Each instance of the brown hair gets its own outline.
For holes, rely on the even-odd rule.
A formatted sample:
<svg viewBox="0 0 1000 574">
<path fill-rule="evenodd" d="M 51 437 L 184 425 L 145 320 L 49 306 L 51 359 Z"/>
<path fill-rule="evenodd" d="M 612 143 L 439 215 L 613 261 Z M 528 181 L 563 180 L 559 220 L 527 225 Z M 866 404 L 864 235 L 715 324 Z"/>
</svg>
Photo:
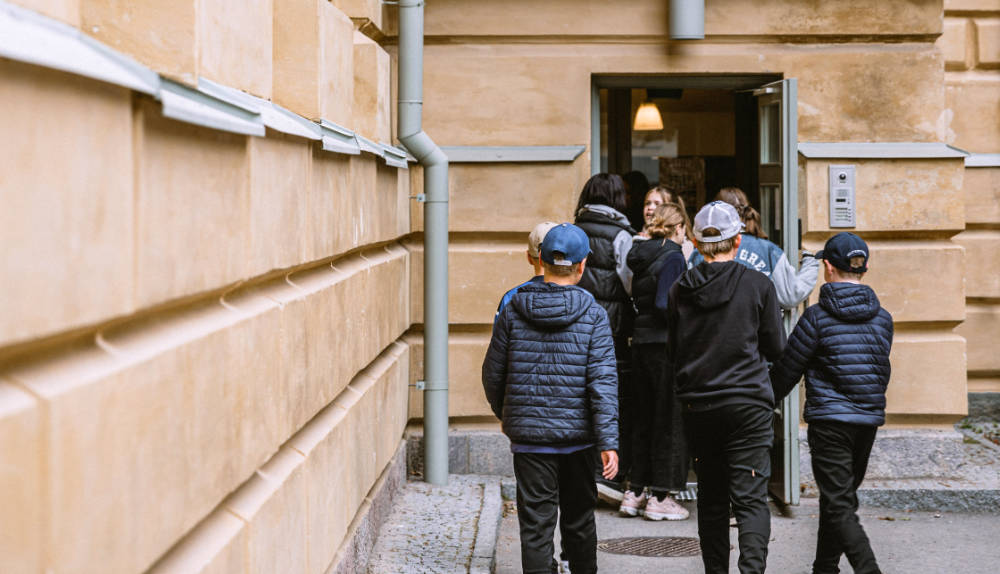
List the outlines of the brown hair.
<svg viewBox="0 0 1000 574">
<path fill-rule="evenodd" d="M 721 189 L 716 197 L 716 199 L 732 205 L 736 210 L 746 227 L 746 232 L 759 238 L 768 240 L 768 236 L 763 229 L 759 212 L 750 206 L 747 196 L 741 189 L 734 187 L 727 187 Z"/>
<path fill-rule="evenodd" d="M 713 259 L 720 255 L 727 253 L 733 250 L 736 246 L 737 235 L 733 237 L 717 242 L 697 242 L 697 248 L 702 255 L 707 259 Z M 709 227 L 702 230 L 701 234 L 705 237 L 717 237 L 722 234 L 717 228 Z"/>
<path fill-rule="evenodd" d="M 676 203 L 665 203 L 656 207 L 650 222 L 645 228 L 650 238 L 668 238 L 674 234 L 678 225 L 686 225 L 686 218 L 682 207 Z"/>
<path fill-rule="evenodd" d="M 570 277 L 579 272 L 580 263 L 576 263 L 572 265 L 557 265 L 548 263 L 543 261 L 542 264 L 545 274 L 546 274 L 558 277 Z"/>
<path fill-rule="evenodd" d="M 663 200 L 665 204 L 675 204 L 679 206 L 681 215 L 685 226 L 686 235 L 689 240 L 693 240 L 690 221 L 684 201 L 680 194 L 666 186 L 658 185 L 649 190 L 646 197 L 653 193 L 659 194 Z"/>
</svg>

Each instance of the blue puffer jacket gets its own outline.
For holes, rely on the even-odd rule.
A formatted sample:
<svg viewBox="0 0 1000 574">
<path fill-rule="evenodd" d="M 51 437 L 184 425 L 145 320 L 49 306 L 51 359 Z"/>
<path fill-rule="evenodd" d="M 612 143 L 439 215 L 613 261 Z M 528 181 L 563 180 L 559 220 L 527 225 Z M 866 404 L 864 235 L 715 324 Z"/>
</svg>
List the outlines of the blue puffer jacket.
<svg viewBox="0 0 1000 574">
<path fill-rule="evenodd" d="M 503 430 L 513 443 L 552 446 L 595 444 L 600 451 L 618 449 L 618 428 L 617 371 L 613 342 L 606 311 L 583 288 L 545 283 L 532 283 L 523 286 L 499 314 L 482 369 L 482 377 L 485 393 L 493 411 L 502 421 Z"/>
<path fill-rule="evenodd" d="M 783 396 L 796 385 L 804 372 L 806 383 L 806 400 L 804 417 L 807 422 L 832 421 L 879 426 L 885 422 L 885 393 L 890 375 L 889 355 L 893 336 L 893 318 L 882 308 L 874 291 L 866 285 L 839 282 L 823 284 L 820 291 L 820 302 L 809 307 L 797 323 L 782 357 L 771 369 L 772 386 L 779 396 Z"/>
</svg>

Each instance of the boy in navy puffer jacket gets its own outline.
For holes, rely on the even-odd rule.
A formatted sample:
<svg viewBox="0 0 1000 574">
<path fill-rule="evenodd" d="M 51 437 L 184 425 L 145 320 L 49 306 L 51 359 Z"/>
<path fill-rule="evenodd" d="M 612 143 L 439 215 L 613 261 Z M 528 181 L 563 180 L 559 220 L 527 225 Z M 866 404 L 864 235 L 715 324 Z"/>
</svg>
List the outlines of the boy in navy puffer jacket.
<svg viewBox="0 0 1000 574">
<path fill-rule="evenodd" d="M 854 234 L 843 232 L 830 239 L 816 257 L 823 260 L 826 284 L 821 287 L 819 304 L 810 306 L 799 320 L 782 357 L 772 368 L 771 379 L 776 393 L 783 396 L 805 375 L 806 386 L 805 421 L 809 423 L 808 438 L 814 475 L 820 491 L 820 520 L 816 555 L 813 567 L 813 574 L 837 573 L 841 554 L 846 554 L 855 573 L 880 573 L 869 542 L 856 513 L 858 506 L 856 491 L 863 480 L 877 429 L 885 420 L 885 393 L 890 374 L 889 356 L 893 334 L 892 316 L 882 308 L 873 290 L 859 282 L 868 268 L 869 250 L 864 241 Z"/>
<path fill-rule="evenodd" d="M 594 516 L 597 494 L 593 473 L 598 450 L 603 461 L 603 476 L 611 479 L 617 473 L 618 428 L 618 382 L 614 345 L 607 314 L 590 293 L 574 285 L 580 280 L 590 248 L 586 232 L 566 222 L 548 230 L 540 250 L 545 282 L 524 284 L 499 313 L 481 373 L 486 397 L 511 442 L 517 486 L 517 504 L 520 532 L 523 573 L 549 574 L 557 570 L 553 549 L 553 535 L 558 512 L 565 556 L 573 574 L 596 573 L 596 529 Z"/>
</svg>

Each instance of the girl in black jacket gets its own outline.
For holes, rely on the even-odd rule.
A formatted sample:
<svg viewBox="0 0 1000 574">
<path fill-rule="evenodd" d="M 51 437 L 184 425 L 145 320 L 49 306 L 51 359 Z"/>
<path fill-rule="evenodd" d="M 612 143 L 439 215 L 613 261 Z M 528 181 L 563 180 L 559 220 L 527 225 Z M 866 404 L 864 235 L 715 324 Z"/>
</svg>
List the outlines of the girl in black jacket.
<svg viewBox="0 0 1000 574">
<path fill-rule="evenodd" d="M 629 489 L 625 493 L 618 512 L 625 516 L 635 516 L 641 513 L 649 520 L 680 520 L 688 518 L 688 511 L 669 496 L 668 491 L 680 491 L 686 488 L 689 457 L 687 451 L 680 406 L 676 398 L 668 366 L 666 347 L 667 337 L 665 316 L 668 290 L 685 271 L 686 265 L 681 246 L 685 238 L 687 223 L 683 208 L 673 202 L 656 207 L 645 228 L 648 239 L 636 240 L 627 257 L 627 262 L 633 273 L 633 298 L 637 312 L 632 339 L 633 367 L 633 402 L 631 409 L 634 416 L 633 432 L 631 437 L 633 458 Z M 652 493 L 644 492 L 647 485 Z"/>
<path fill-rule="evenodd" d="M 624 213 L 626 209 L 626 193 L 622 177 L 613 174 L 599 173 L 589 179 L 581 192 L 577 206 L 575 224 L 584 230 L 589 239 L 591 252 L 582 278 L 578 285 L 590 292 L 607 313 L 613 337 L 619 378 L 619 436 L 628 438 L 631 434 L 631 415 L 629 408 L 631 393 L 631 374 L 629 338 L 632 334 L 634 315 L 631 298 L 632 273 L 625 262 L 635 233 Z M 631 466 L 631 442 L 623 439 L 619 457 L 619 474 L 611 481 L 598 477 L 598 494 L 606 501 L 616 503 L 622 500 L 624 480 Z"/>
</svg>

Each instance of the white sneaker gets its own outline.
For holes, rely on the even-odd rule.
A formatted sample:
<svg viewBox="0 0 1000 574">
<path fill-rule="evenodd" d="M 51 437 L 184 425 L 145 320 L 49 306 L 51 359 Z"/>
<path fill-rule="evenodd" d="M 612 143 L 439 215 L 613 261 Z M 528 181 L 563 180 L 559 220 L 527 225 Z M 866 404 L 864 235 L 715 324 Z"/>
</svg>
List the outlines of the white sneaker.
<svg viewBox="0 0 1000 574">
<path fill-rule="evenodd" d="M 559 560 L 559 570 L 560 574 L 571 574 L 570 567 L 568 560 Z"/>
<path fill-rule="evenodd" d="M 646 504 L 644 517 L 648 520 L 658 521 L 661 520 L 686 520 L 689 516 L 689 511 L 675 501 L 675 500 L 668 495 L 661 501 L 651 495 Z"/>
<path fill-rule="evenodd" d="M 614 482 L 598 480 L 596 483 L 599 499 L 611 505 L 618 505 L 623 499 L 623 492 L 614 486 Z"/>
<path fill-rule="evenodd" d="M 623 516 L 634 517 L 642 514 L 647 503 L 648 496 L 645 491 L 637 495 L 631 490 L 627 490 L 624 494 L 623 499 L 619 508 L 619 514 Z"/>
</svg>

